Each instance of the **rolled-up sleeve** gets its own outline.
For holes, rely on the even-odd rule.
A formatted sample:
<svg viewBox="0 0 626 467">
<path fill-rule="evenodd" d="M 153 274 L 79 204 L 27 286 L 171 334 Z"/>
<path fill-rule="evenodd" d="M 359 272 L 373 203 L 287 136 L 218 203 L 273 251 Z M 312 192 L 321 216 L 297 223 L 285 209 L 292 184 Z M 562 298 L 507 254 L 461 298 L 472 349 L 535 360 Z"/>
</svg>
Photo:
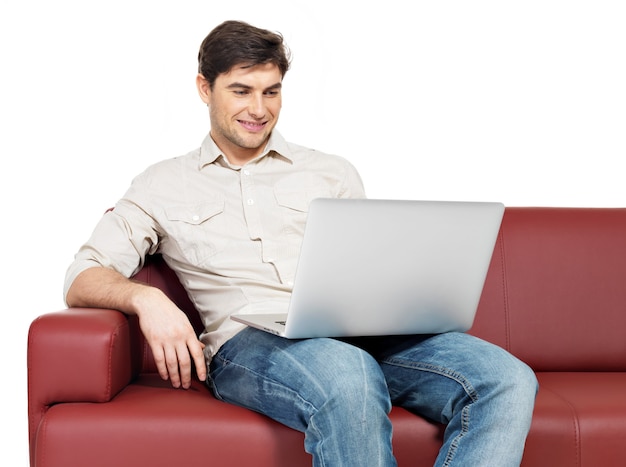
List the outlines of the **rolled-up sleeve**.
<svg viewBox="0 0 626 467">
<path fill-rule="evenodd" d="M 64 299 L 71 285 L 79 274 L 85 270 L 94 267 L 105 267 L 115 270 L 126 277 L 132 277 L 143 265 L 145 256 L 156 251 L 158 244 L 158 232 L 152 218 L 139 206 L 124 198 L 118 202 L 113 210 L 106 212 L 96 226 L 87 242 L 81 246 L 67 270 L 64 285 Z"/>
</svg>

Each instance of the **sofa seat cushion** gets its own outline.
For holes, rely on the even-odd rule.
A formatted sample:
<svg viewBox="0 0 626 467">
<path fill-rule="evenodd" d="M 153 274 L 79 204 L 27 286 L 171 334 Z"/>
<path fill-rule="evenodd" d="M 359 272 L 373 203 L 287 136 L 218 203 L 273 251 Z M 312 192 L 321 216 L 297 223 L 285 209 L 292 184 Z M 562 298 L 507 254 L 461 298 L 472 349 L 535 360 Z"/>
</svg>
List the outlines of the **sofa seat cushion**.
<svg viewBox="0 0 626 467">
<path fill-rule="evenodd" d="M 35 452 L 38 467 L 50 465 L 103 467 L 112 465 L 123 467 L 184 465 L 189 467 L 213 465 L 238 467 L 244 465 L 280 467 L 311 466 L 310 456 L 303 451 L 303 434 L 283 426 L 262 415 L 216 400 L 204 384 L 195 381 L 189 390 L 176 390 L 156 375 L 143 375 L 123 390 L 108 403 L 66 403 L 54 405 L 46 412 L 39 427 Z M 538 377 L 540 388 L 522 465 L 626 465 L 626 451 L 623 447 L 626 430 L 626 374 L 604 372 L 539 372 Z M 429 466 L 433 464 L 442 441 L 444 427 L 427 421 L 395 406 L 390 414 L 394 427 L 394 449 L 399 465 Z"/>
<path fill-rule="evenodd" d="M 540 387 L 536 403 L 532 425 L 527 441 L 523 465 L 568 465 L 575 466 L 600 465 L 611 466 L 626 465 L 626 454 L 624 433 L 626 433 L 626 373 L 620 372 L 539 372 L 537 375 Z"/>
</svg>

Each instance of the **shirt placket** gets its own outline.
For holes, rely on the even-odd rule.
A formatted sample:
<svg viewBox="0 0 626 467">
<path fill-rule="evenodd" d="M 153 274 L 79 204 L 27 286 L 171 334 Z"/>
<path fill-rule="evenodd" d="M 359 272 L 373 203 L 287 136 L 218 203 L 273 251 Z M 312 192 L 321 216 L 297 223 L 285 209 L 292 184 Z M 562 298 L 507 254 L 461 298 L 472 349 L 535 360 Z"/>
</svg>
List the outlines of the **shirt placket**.
<svg viewBox="0 0 626 467">
<path fill-rule="evenodd" d="M 254 175 L 252 168 L 244 167 L 240 172 L 243 208 L 245 219 L 251 241 L 260 241 L 262 254 L 262 261 L 266 263 L 273 263 L 276 259 L 276 253 L 274 248 L 264 240 L 262 218 L 260 210 L 263 209 L 264 200 L 259 198 L 259 193 L 255 190 Z"/>
</svg>

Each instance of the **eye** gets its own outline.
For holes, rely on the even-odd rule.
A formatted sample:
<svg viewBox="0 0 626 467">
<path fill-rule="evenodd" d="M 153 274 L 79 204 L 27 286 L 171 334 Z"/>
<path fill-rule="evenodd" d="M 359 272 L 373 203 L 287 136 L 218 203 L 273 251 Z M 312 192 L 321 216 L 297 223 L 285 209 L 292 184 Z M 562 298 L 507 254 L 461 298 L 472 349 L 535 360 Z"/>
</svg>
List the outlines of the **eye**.
<svg viewBox="0 0 626 467">
<path fill-rule="evenodd" d="M 274 97 L 279 95 L 280 94 L 279 90 L 269 90 L 265 92 L 265 95 L 269 97 Z"/>
<path fill-rule="evenodd" d="M 233 93 L 238 96 L 244 96 L 248 94 L 248 91 L 246 90 L 241 89 L 237 90 L 233 90 Z"/>
</svg>

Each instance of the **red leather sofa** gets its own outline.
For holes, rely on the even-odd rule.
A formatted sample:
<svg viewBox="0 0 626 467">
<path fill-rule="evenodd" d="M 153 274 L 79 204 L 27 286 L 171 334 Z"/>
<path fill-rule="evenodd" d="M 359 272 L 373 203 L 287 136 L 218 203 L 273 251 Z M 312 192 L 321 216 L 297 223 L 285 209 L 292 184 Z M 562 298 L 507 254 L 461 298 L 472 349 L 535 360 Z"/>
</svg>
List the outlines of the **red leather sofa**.
<svg viewBox="0 0 626 467">
<path fill-rule="evenodd" d="M 506 210 L 474 326 L 470 332 L 502 346 L 529 364 L 537 373 L 540 387 L 522 466 L 608 467 L 626 465 L 626 208 L 537 208 L 513 207 Z M 157 376 L 152 358 L 135 321 L 116 311 L 99 309 L 71 309 L 42 315 L 31 324 L 28 343 L 28 390 L 31 467 L 220 466 L 291 467 L 311 465 L 311 458 L 303 451 L 303 435 L 255 413 L 217 401 L 201 382 L 196 381 L 190 390 L 176 390 Z M 442 427 L 396 407 L 390 415 L 394 426 L 394 448 L 400 466 L 431 466 L 441 443 Z M 186 311 L 199 331 L 198 317 L 173 273 L 155 256 L 136 278 L 162 288 Z"/>
</svg>

